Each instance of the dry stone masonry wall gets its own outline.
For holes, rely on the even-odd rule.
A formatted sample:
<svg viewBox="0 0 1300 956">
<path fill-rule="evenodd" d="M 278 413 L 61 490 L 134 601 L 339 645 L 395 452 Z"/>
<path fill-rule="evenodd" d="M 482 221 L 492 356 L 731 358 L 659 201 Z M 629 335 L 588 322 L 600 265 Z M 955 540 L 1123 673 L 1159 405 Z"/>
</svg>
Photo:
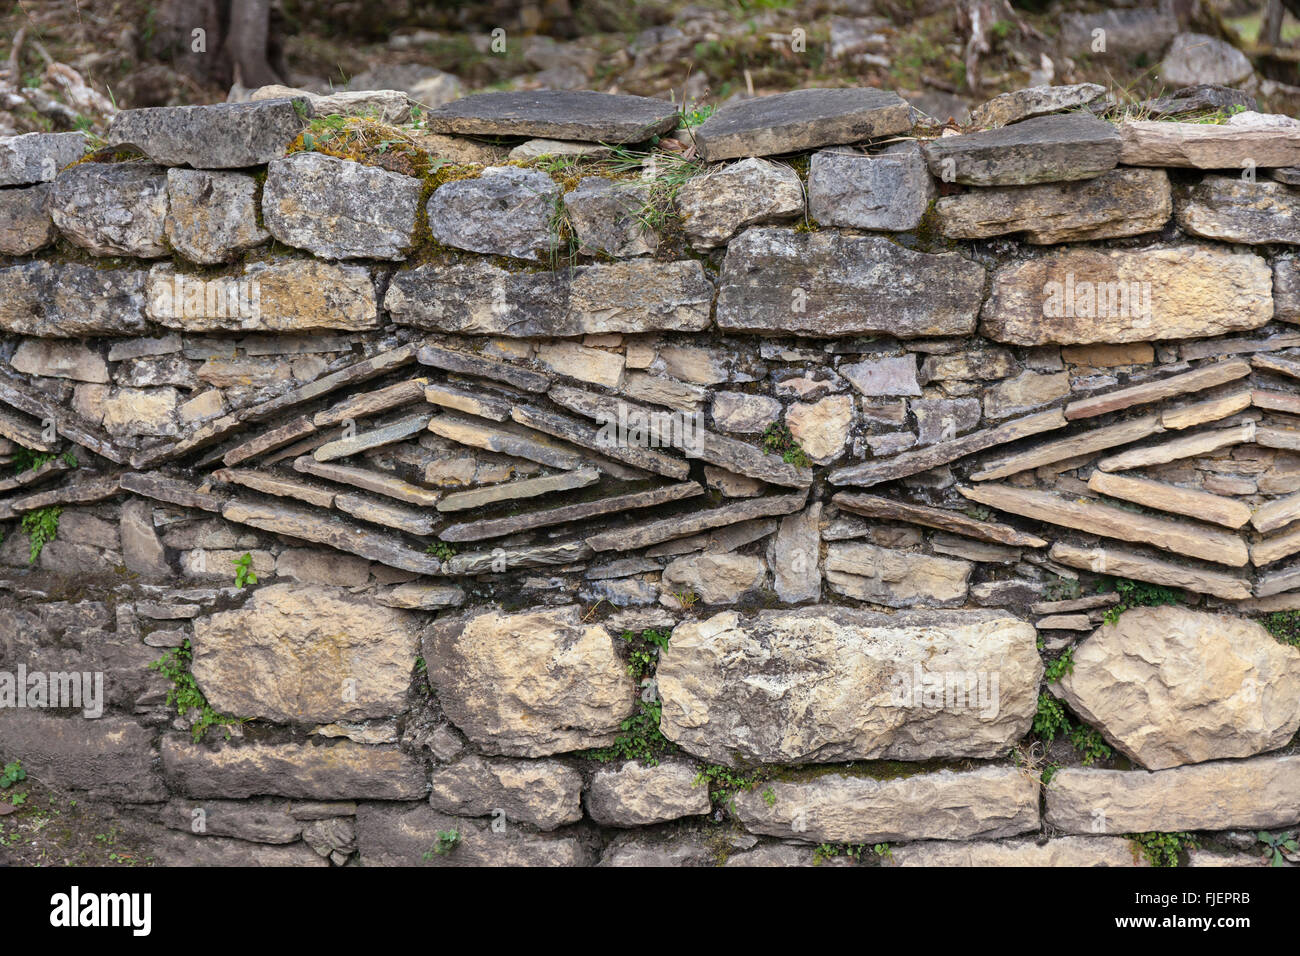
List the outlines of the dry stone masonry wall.
<svg viewBox="0 0 1300 956">
<path fill-rule="evenodd" d="M 1300 823 L 1300 120 L 1258 113 L 1239 91 L 1186 89 L 1130 118 L 1095 85 L 1006 93 L 976 110 L 970 127 L 939 126 L 888 90 L 806 90 L 736 102 L 689 129 L 670 102 L 590 92 L 482 93 L 413 117 L 403 93 L 286 97 L 271 89 L 242 104 L 123 111 L 101 144 L 73 132 L 0 140 L 0 568 L 0 755 L 43 782 L 113 806 L 160 862 L 286 865 L 797 865 L 823 861 L 916 865 L 1146 865 L 1154 834 L 1171 833 L 1195 865 L 1256 863 L 1256 832 Z"/>
</svg>

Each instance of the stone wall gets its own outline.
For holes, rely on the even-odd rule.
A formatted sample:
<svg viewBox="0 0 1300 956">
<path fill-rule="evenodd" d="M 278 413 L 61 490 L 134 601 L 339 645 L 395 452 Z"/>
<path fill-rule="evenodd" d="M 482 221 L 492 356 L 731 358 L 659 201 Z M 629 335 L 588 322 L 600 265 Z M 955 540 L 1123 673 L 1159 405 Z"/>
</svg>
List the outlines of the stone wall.
<svg viewBox="0 0 1300 956">
<path fill-rule="evenodd" d="M 1300 354 L 1300 121 L 1259 114 L 1239 92 L 1196 87 L 1126 117 L 1098 86 L 1007 93 L 978 110 L 971 129 L 940 128 L 889 91 L 807 90 L 728 105 L 691 130 L 668 102 L 595 93 L 483 93 L 414 117 L 396 92 L 121 112 L 101 146 L 74 132 L 0 140 L 0 521 L 0 755 L 45 784 L 101 801 L 142 829 L 152 858 L 168 863 L 799 865 L 823 860 L 898 865 L 1146 863 L 1131 834 L 1196 833 L 1193 864 L 1257 862 L 1255 831 L 1300 823 L 1300 626 Z M 76 700 L 42 680 L 60 672 L 102 678 L 102 694 Z"/>
</svg>

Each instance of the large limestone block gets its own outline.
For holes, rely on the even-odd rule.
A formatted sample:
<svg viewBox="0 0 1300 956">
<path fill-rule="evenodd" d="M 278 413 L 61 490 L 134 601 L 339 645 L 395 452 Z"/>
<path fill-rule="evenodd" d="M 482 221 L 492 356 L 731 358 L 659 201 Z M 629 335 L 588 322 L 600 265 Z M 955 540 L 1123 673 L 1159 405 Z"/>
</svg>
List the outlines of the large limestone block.
<svg viewBox="0 0 1300 956">
<path fill-rule="evenodd" d="M 718 327 L 735 331 L 797 333 L 815 336 L 886 333 L 902 338 L 971 334 L 983 292 L 984 268 L 954 253 L 933 254 L 911 251 L 882 238 L 846 235 L 830 231 L 803 233 L 788 229 L 750 228 L 729 244 L 725 259 L 717 308 Z"/>
<path fill-rule="evenodd" d="M 431 778 L 430 804 L 435 810 L 460 816 L 503 816 L 507 824 L 521 822 L 546 831 L 581 819 L 582 775 L 559 760 L 530 760 L 506 758 L 486 758 L 470 755 L 449 766 L 435 770 Z"/>
<path fill-rule="evenodd" d="M 68 240 L 95 256 L 131 256 L 155 258 L 169 255 L 164 228 L 167 211 L 166 177 L 164 168 L 145 163 L 128 162 L 114 164 L 82 163 L 62 172 L 55 181 L 50 196 L 50 211 L 55 225 Z"/>
<path fill-rule="evenodd" d="M 1045 821 L 1067 833 L 1113 833 L 1203 831 L 1284 827 L 1300 822 L 1300 754 L 1222 761 L 1152 772 L 1071 768 L 1058 771 L 1047 788 Z"/>
<path fill-rule="evenodd" d="M 80 714 L 70 717 L 53 716 L 44 710 L 0 708 L 0 753 L 6 761 L 20 760 L 30 776 L 49 785 L 85 791 L 102 798 L 141 802 L 166 799 L 166 790 L 154 766 L 153 732 L 132 720 L 114 715 L 85 720 Z"/>
<path fill-rule="evenodd" d="M 684 817 L 707 814 L 712 810 L 707 783 L 700 781 L 696 767 L 688 761 L 666 760 L 652 766 L 631 760 L 619 766 L 602 767 L 593 774 L 586 796 L 586 806 L 592 819 L 605 826 L 629 827 L 644 826 Z"/>
<path fill-rule="evenodd" d="M 128 144 L 138 148 L 155 162 L 169 166 L 189 166 L 199 169 L 221 169 L 257 166 L 284 155 L 285 149 L 304 127 L 311 108 L 306 100 L 282 98 L 245 103 L 233 103 L 124 110 L 114 117 L 107 134 L 108 145 Z"/>
<path fill-rule="evenodd" d="M 280 241 L 326 259 L 372 258 L 402 260 L 413 243 L 421 184 L 418 179 L 344 159 L 319 153 L 297 153 L 270 163 L 263 191 L 262 207 L 267 229 Z"/>
<path fill-rule="evenodd" d="M 1041 666 L 1030 624 L 989 611 L 881 613 L 822 606 L 744 615 L 733 611 L 678 626 L 660 660 L 656 676 L 663 703 L 661 727 L 667 737 L 702 759 L 730 764 L 740 761 L 799 763 L 860 759 L 921 760 L 946 757 L 992 757 L 1003 753 L 1027 731 L 1036 708 Z"/>
<path fill-rule="evenodd" d="M 1195 245 L 1137 251 L 1067 248 L 1041 257 L 1000 266 L 993 275 L 992 293 L 982 312 L 981 332 L 993 340 L 1021 345 L 1111 343 L 1212 336 L 1261 327 L 1273 317 L 1272 274 L 1265 259 L 1254 255 Z"/>
<path fill-rule="evenodd" d="M 1075 649 L 1074 670 L 1060 681 L 1060 695 L 1080 717 L 1097 727 L 1118 749 L 1148 769 L 1162 769 L 1210 760 L 1250 756 L 1285 745 L 1300 728 L 1300 650 L 1280 643 L 1253 621 L 1168 606 L 1127 610 L 1115 625 L 1103 625 Z"/>
<path fill-rule="evenodd" d="M 825 563 L 827 582 L 836 590 L 852 598 L 890 607 L 947 606 L 964 603 L 972 565 L 966 562 L 883 548 L 865 542 L 834 542 L 828 549 Z"/>
<path fill-rule="evenodd" d="M 208 615 L 195 621 L 192 673 L 213 707 L 220 712 L 281 722 L 316 723 L 390 716 L 402 711 L 419 644 L 413 620 L 406 612 L 365 601 L 339 589 L 278 583 L 258 590 L 244 607 Z"/>
<path fill-rule="evenodd" d="M 1036 774 L 1009 766 L 991 766 L 968 772 L 941 771 L 885 780 L 828 773 L 804 783 L 779 782 L 737 794 L 734 803 L 739 820 L 751 832 L 810 842 L 866 844 L 892 841 L 996 839 L 1015 835 L 1039 828 L 1039 783 Z"/>
<path fill-rule="evenodd" d="M 497 611 L 439 619 L 427 628 L 422 641 L 430 680 L 448 717 L 487 753 L 511 756 L 541 756 L 610 744 L 619 731 L 619 723 L 633 712 L 635 688 L 607 630 L 600 625 L 583 623 L 576 605 L 514 614 Z"/>
</svg>

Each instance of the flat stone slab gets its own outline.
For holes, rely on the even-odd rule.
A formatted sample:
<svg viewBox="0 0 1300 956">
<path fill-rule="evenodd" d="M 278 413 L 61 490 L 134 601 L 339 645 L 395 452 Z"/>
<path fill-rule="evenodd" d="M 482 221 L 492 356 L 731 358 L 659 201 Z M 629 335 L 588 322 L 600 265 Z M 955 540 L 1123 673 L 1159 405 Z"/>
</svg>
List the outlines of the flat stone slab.
<svg viewBox="0 0 1300 956">
<path fill-rule="evenodd" d="M 1022 232 L 1030 243 L 1041 244 L 1093 240 L 1141 234 L 1161 229 L 1174 211 L 1168 178 L 1164 170 L 1119 168 L 1086 180 L 1012 187 L 986 187 L 940 198 L 934 206 L 941 230 L 947 238 L 976 239 Z"/>
<path fill-rule="evenodd" d="M 384 304 L 396 323 L 448 332 L 534 337 L 653 331 L 700 331 L 708 326 L 714 289 L 699 261 L 648 262 L 638 260 L 578 267 L 560 272 L 511 272 L 485 260 L 453 265 L 423 265 L 396 273 L 385 295 Z"/>
<path fill-rule="evenodd" d="M 1034 776 L 1010 766 L 987 766 L 974 771 L 922 773 L 882 780 L 829 773 L 806 782 L 779 782 L 738 792 L 733 802 L 741 825 L 751 832 L 814 843 L 871 844 L 886 841 L 989 839 L 1012 836 L 1040 828 L 1038 783 Z"/>
<path fill-rule="evenodd" d="M 600 472 L 593 468 L 581 468 L 576 470 L 537 478 L 523 479 L 450 494 L 437 503 L 437 510 L 444 512 L 465 510 L 498 502 L 539 496 L 588 486 L 600 480 Z"/>
<path fill-rule="evenodd" d="M 1103 97 L 1106 91 L 1104 87 L 1092 82 L 1061 86 L 1040 86 L 1003 93 L 973 109 L 970 118 L 971 125 L 981 127 L 992 127 L 1003 126 L 1027 119 L 1085 106 Z"/>
<path fill-rule="evenodd" d="M 586 91 L 539 90 L 483 93 L 457 99 L 425 114 L 428 127 L 432 132 L 481 136 L 520 136 L 604 143 L 636 143 L 670 131 L 678 125 L 678 109 L 669 101 L 637 96 Z"/>
<path fill-rule="evenodd" d="M 1300 244 L 1300 192 L 1281 182 L 1270 180 L 1243 181 L 1239 176 L 1207 175 L 1198 183 L 1184 185 L 1175 190 L 1175 214 L 1178 224 L 1189 234 L 1231 243 L 1254 244 L 1279 243 Z"/>
<path fill-rule="evenodd" d="M 1083 114 L 1065 114 L 1039 117 L 994 130 L 935 139 L 922 146 L 932 174 L 943 181 L 979 186 L 1007 186 L 1093 178 L 1115 167 L 1120 158 L 1120 136 L 1111 124 Z"/>
<path fill-rule="evenodd" d="M 716 313 L 717 326 L 726 330 L 822 336 L 887 333 L 898 337 L 969 335 L 973 330 L 984 287 L 985 268 L 954 253 L 933 254 L 911 251 L 880 237 L 852 236 L 830 231 L 810 233 L 778 228 L 751 228 L 730 243 L 724 261 Z"/>
<path fill-rule="evenodd" d="M 106 135 L 109 146 L 133 145 L 161 165 L 214 169 L 250 167 L 263 164 L 284 155 L 286 148 L 302 130 L 311 111 L 309 100 L 284 98 L 236 104 L 224 103 L 207 105 L 146 108 L 120 111 L 114 118 Z"/>
<path fill-rule="evenodd" d="M 515 387 L 534 393 L 545 392 L 553 381 L 552 377 L 542 373 L 519 367 L 503 361 L 434 344 L 426 344 L 419 347 L 416 354 L 419 363 L 451 372 L 504 382 Z"/>
<path fill-rule="evenodd" d="M 1108 574 L 1212 595 L 1230 600 L 1240 600 L 1252 597 L 1251 581 L 1218 571 L 1205 570 L 1108 547 L 1085 548 L 1059 542 L 1052 546 L 1049 553 L 1051 559 L 1065 565 L 1101 574 Z"/>
<path fill-rule="evenodd" d="M 65 166 L 81 158 L 87 146 L 87 136 L 81 132 L 61 133 L 31 133 L 0 138 L 0 186 L 19 186 L 52 181 Z"/>
<path fill-rule="evenodd" d="M 433 506 L 439 502 L 442 493 L 415 485 L 394 476 L 357 467 L 317 461 L 312 456 L 303 456 L 295 459 L 293 466 L 296 471 L 345 484 L 411 504 Z"/>
<path fill-rule="evenodd" d="M 1153 772 L 1070 768 L 1058 771 L 1047 788 L 1045 821 L 1061 831 L 1078 834 L 1201 831 L 1287 827 L 1300 820 L 1300 754 L 1220 761 Z"/>
<path fill-rule="evenodd" d="M 745 100 L 720 108 L 693 132 L 700 158 L 713 163 L 725 159 L 799 152 L 823 146 L 853 143 L 911 131 L 911 108 L 897 93 L 871 88 L 805 89 Z"/>
<path fill-rule="evenodd" d="M 703 531 L 752 519 L 789 514 L 801 509 L 808 500 L 806 492 L 757 498 L 709 509 L 700 509 L 688 513 L 601 532 L 586 539 L 587 545 L 595 551 L 608 551 L 618 549 L 625 552 Z"/>
<path fill-rule="evenodd" d="M 1222 125 L 1157 121 L 1132 121 L 1123 123 L 1119 130 L 1122 140 L 1119 162 L 1131 166 L 1186 167 L 1208 169 L 1243 169 L 1248 163 L 1257 168 L 1300 166 L 1300 124 L 1291 127 L 1271 125 L 1258 113 L 1243 113 L 1231 118 L 1247 120 Z"/>
</svg>

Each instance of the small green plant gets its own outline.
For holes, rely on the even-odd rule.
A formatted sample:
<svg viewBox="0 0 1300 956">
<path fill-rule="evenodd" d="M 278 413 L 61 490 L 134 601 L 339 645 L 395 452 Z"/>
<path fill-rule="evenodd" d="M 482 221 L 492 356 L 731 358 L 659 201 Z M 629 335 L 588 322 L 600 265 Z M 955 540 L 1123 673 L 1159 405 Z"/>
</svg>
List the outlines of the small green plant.
<svg viewBox="0 0 1300 956">
<path fill-rule="evenodd" d="M 56 538 L 59 519 L 62 511 L 62 507 L 52 506 L 28 512 L 21 517 L 21 527 L 28 536 L 29 542 L 29 565 L 35 563 L 45 545 Z"/>
<path fill-rule="evenodd" d="M 236 587 L 241 589 L 250 584 L 258 584 L 258 578 L 252 568 L 252 556 L 247 552 L 232 561 L 235 567 L 235 581 Z"/>
<path fill-rule="evenodd" d="M 1103 616 L 1104 624 L 1114 625 L 1126 610 L 1136 607 L 1149 607 L 1181 604 L 1182 600 L 1179 591 L 1158 585 L 1121 578 L 1103 581 L 1098 586 L 1098 593 L 1116 592 L 1120 597 L 1120 602 L 1106 610 Z"/>
<path fill-rule="evenodd" d="M 857 862 L 861 860 L 863 853 L 867 848 L 865 844 L 839 844 L 821 843 L 814 850 L 814 865 L 818 865 L 829 859 L 841 856 L 845 856 Z"/>
<path fill-rule="evenodd" d="M 1275 639 L 1284 644 L 1300 648 L 1300 610 L 1272 612 L 1259 622 Z"/>
<path fill-rule="evenodd" d="M 168 649 L 160 658 L 150 663 L 147 668 L 159 673 L 173 684 L 167 695 L 166 702 L 168 706 L 174 706 L 178 715 L 183 717 L 196 710 L 199 716 L 191 723 L 191 734 L 194 741 L 199 742 L 211 727 L 241 723 L 239 719 L 220 714 L 209 705 L 191 673 L 192 651 L 190 641 L 186 638 L 180 647 Z"/>
<path fill-rule="evenodd" d="M 638 699 L 637 712 L 620 722 L 620 733 L 613 743 L 606 747 L 585 751 L 583 755 L 600 762 L 607 762 L 618 759 L 637 760 L 648 766 L 657 766 L 660 756 L 676 751 L 675 745 L 664 736 L 660 729 L 662 705 L 659 701 Z"/>
<path fill-rule="evenodd" d="M 765 804 L 769 807 L 774 806 L 777 798 L 772 788 L 768 787 L 763 790 L 761 796 Z"/>
<path fill-rule="evenodd" d="M 893 860 L 892 848 L 889 843 L 873 844 L 873 852 L 882 859 L 886 859 Z"/>
<path fill-rule="evenodd" d="M 457 829 L 446 831 L 439 831 L 435 842 L 431 848 L 422 855 L 424 860 L 429 860 L 435 856 L 448 856 L 458 846 L 461 840 L 461 834 Z"/>
<path fill-rule="evenodd" d="M 784 462 L 799 467 L 810 467 L 811 461 L 795 439 L 788 425 L 779 421 L 774 421 L 768 425 L 762 434 L 762 446 L 765 454 L 779 454 Z"/>
<path fill-rule="evenodd" d="M 627 673 L 639 682 L 649 677 L 657 665 L 660 651 L 668 646 L 671 632 L 664 630 L 647 629 L 638 634 L 631 631 L 624 631 L 619 637 L 631 645 L 628 656 Z"/>
<path fill-rule="evenodd" d="M 450 560 L 457 553 L 456 550 L 451 544 L 439 540 L 431 543 L 426 547 L 426 553 L 433 555 L 443 562 Z"/>
<path fill-rule="evenodd" d="M 1070 722 L 1063 705 L 1052 695 L 1044 691 L 1039 694 L 1037 711 L 1032 724 L 1032 732 L 1046 743 L 1051 743 L 1057 736 L 1069 732 Z"/>
<path fill-rule="evenodd" d="M 1300 842 L 1296 842 L 1297 833 L 1293 832 L 1274 835 L 1261 830 L 1256 834 L 1257 840 L 1265 845 L 1265 856 L 1269 861 L 1269 865 L 1273 867 L 1281 867 L 1286 865 L 1287 854 L 1295 854 L 1300 853 Z"/>
<path fill-rule="evenodd" d="M 1060 680 L 1064 676 L 1073 672 L 1074 663 L 1073 658 L 1075 647 L 1070 647 L 1046 666 L 1044 678 L 1048 683 L 1054 683 Z"/>
<path fill-rule="evenodd" d="M 1113 751 L 1107 744 L 1099 731 L 1086 725 L 1079 724 L 1072 727 L 1069 732 L 1070 742 L 1081 755 L 1083 764 L 1089 766 L 1099 759 L 1108 759 L 1113 755 Z"/>
<path fill-rule="evenodd" d="M 972 505 L 963 509 L 964 514 L 974 520 L 979 521 L 990 521 L 993 517 L 993 512 L 986 507 L 976 505 Z"/>
<path fill-rule="evenodd" d="M 698 602 L 699 598 L 697 594 L 690 590 L 682 590 L 684 591 L 674 592 L 671 595 L 677 599 L 682 610 L 689 611 Z"/>
<path fill-rule="evenodd" d="M 697 105 L 688 109 L 684 108 L 681 112 L 681 120 L 680 125 L 688 129 L 692 129 L 701 125 L 712 115 L 716 108 L 712 105 Z"/>
<path fill-rule="evenodd" d="M 1130 834 L 1127 838 L 1133 841 L 1151 866 L 1156 867 L 1175 867 L 1179 865 L 1180 858 L 1184 851 L 1197 848 L 1197 842 L 1191 834 L 1185 832 L 1169 833 L 1147 832 L 1149 833 Z"/>
<path fill-rule="evenodd" d="M 23 768 L 20 760 L 15 760 L 5 765 L 0 773 L 0 789 L 7 789 L 17 783 L 26 779 L 26 772 Z"/>
<path fill-rule="evenodd" d="M 734 799 L 736 794 L 743 790 L 750 790 L 759 783 L 761 778 L 761 771 L 746 772 L 721 765 L 709 764 L 700 768 L 693 782 L 694 786 L 707 786 L 712 802 L 718 806 L 725 806 L 730 810 L 734 809 Z M 773 793 L 772 800 L 769 806 L 776 801 Z M 766 793 L 762 797 L 767 802 Z"/>
</svg>

